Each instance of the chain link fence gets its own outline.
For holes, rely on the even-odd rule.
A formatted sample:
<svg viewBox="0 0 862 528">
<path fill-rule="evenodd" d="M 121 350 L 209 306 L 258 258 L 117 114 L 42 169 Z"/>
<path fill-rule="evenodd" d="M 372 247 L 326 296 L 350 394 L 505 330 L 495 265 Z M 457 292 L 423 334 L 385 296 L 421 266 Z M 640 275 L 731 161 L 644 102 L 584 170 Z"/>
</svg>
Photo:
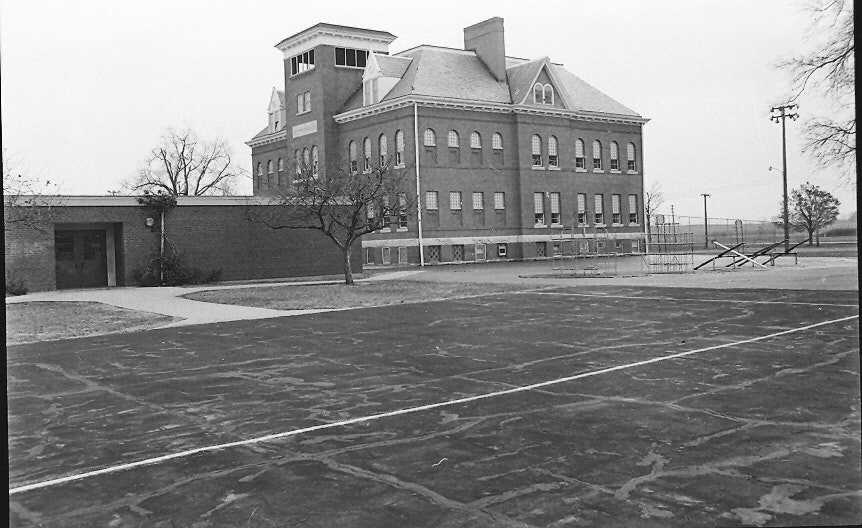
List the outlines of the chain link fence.
<svg viewBox="0 0 862 528">
<path fill-rule="evenodd" d="M 784 238 L 783 228 L 770 221 L 764 221 L 741 219 L 717 218 L 709 218 L 705 229 L 703 217 L 675 215 L 673 221 L 679 225 L 679 231 L 683 233 L 691 233 L 695 248 L 713 249 L 712 240 L 729 246 L 741 243 L 752 246 L 761 245 L 767 245 L 782 242 Z M 791 245 L 804 241 L 808 238 L 807 233 L 801 232 L 790 231 L 790 241 Z M 671 222 L 671 215 L 664 215 L 665 221 Z"/>
</svg>

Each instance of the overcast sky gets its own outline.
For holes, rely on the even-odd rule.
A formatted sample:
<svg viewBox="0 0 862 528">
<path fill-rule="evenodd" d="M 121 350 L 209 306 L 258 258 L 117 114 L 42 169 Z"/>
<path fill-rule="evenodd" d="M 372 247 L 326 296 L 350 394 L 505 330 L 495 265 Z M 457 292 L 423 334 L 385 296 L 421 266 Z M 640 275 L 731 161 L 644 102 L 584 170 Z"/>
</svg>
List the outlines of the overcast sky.
<svg viewBox="0 0 862 528">
<path fill-rule="evenodd" d="M 709 217 L 767 219 L 778 214 L 781 195 L 781 127 L 769 120 L 770 106 L 782 102 L 788 90 L 787 77 L 772 65 L 807 48 L 806 33 L 810 20 L 796 0 L 679 0 L 543 1 L 532 5 L 514 1 L 472 2 L 441 0 L 416 8 L 403 1 L 210 1 L 154 0 L 131 2 L 85 0 L 0 0 L 0 58 L 2 62 L 2 141 L 16 171 L 57 182 L 66 194 L 105 194 L 136 173 L 165 127 L 190 125 L 202 138 L 226 138 L 240 167 L 250 168 L 250 149 L 244 143 L 266 125 L 268 99 L 273 86 L 283 89 L 282 56 L 273 46 L 286 37 L 321 21 L 387 31 L 399 37 L 390 47 L 391 54 L 421 44 L 463 48 L 463 28 L 496 15 L 504 18 L 507 55 L 533 59 L 546 55 L 597 88 L 651 120 L 644 128 L 644 170 L 646 187 L 658 180 L 665 191 L 665 210 L 673 203 L 678 214 L 703 215 L 702 193 L 709 193 Z M 840 198 L 842 218 L 856 210 L 855 189 L 841 186 L 836 171 L 815 172 L 813 163 L 800 153 L 801 121 L 788 121 L 788 173 L 791 188 L 810 180 Z M 817 101 L 800 100 L 803 119 L 824 108 Z M 251 194 L 250 179 L 240 185 L 240 192 Z"/>
</svg>

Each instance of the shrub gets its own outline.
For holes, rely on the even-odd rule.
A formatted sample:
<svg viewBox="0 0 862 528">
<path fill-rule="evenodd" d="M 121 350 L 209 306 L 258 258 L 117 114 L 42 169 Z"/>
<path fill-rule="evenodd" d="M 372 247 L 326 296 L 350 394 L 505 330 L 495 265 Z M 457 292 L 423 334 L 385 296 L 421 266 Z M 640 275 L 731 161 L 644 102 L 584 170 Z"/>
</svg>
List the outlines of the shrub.
<svg viewBox="0 0 862 528">
<path fill-rule="evenodd" d="M 17 296 L 24 295 L 28 293 L 29 289 L 24 281 L 19 279 L 11 278 L 7 278 L 6 283 L 6 295 Z"/>
<path fill-rule="evenodd" d="M 162 269 L 162 259 L 157 256 L 151 260 L 146 267 L 137 268 L 132 271 L 133 280 L 141 286 L 174 286 L 212 283 L 219 280 L 222 273 L 221 269 L 205 271 L 198 268 L 188 267 L 177 254 L 167 254 L 164 259 L 164 281 L 160 283 L 160 269 Z"/>
</svg>

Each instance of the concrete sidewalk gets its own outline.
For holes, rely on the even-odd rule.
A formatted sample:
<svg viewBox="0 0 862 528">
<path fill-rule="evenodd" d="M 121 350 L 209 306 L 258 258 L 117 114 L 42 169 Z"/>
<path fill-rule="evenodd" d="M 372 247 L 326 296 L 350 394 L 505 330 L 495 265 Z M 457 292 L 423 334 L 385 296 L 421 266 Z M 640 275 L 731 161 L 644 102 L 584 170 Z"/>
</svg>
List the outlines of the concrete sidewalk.
<svg viewBox="0 0 862 528">
<path fill-rule="evenodd" d="M 298 281 L 239 284 L 207 285 L 188 287 L 126 287 L 38 292 L 26 295 L 6 298 L 6 304 L 33 302 L 97 302 L 117 307 L 169 316 L 181 319 L 160 327 L 165 328 L 230 321 L 272 318 L 331 311 L 335 309 L 291 310 L 280 310 L 211 303 L 187 299 L 182 296 L 201 291 L 268 287 L 339 284 L 341 280 Z M 369 278 L 356 280 L 362 282 L 398 279 L 422 272 L 417 270 L 408 270 L 382 274 Z"/>
</svg>

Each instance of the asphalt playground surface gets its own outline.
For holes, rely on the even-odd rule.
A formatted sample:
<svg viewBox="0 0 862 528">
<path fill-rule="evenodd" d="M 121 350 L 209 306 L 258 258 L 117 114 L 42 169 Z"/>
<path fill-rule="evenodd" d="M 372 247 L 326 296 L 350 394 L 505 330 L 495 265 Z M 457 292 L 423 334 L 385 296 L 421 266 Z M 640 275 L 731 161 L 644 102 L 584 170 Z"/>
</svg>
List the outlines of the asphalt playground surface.
<svg viewBox="0 0 862 528">
<path fill-rule="evenodd" d="M 366 309 L 162 329 L 7 347 L 10 526 L 303 527 L 743 526 L 848 525 L 862 523 L 862 471 L 858 291 L 733 290 L 634 286 L 537 285 L 534 291 Z"/>
</svg>

